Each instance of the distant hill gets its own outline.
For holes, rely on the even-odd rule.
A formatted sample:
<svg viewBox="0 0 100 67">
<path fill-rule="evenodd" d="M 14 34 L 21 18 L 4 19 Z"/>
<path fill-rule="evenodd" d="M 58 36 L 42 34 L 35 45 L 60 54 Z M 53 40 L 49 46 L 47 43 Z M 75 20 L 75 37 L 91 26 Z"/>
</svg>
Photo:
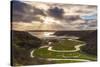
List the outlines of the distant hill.
<svg viewBox="0 0 100 67">
<path fill-rule="evenodd" d="M 73 36 L 82 37 L 96 30 L 81 30 L 79 31 L 58 31 L 54 33 L 54 35 L 61 36 L 62 35 L 66 35 Z"/>
</svg>

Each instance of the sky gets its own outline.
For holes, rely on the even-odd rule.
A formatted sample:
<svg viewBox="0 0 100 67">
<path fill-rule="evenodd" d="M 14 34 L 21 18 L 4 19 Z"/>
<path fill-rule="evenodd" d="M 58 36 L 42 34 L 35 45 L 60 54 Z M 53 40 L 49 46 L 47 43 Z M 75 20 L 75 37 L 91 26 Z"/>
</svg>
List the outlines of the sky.
<svg viewBox="0 0 100 67">
<path fill-rule="evenodd" d="M 71 4 L 51 3 L 38 2 L 30 1 L 32 2 L 28 1 L 22 1 L 24 2 L 17 1 L 13 1 L 12 4 L 12 27 L 13 25 L 12 29 L 17 30 L 23 31 L 32 30 L 93 30 L 97 29 L 97 6 L 93 5 L 87 5 L 75 4 Z"/>
</svg>

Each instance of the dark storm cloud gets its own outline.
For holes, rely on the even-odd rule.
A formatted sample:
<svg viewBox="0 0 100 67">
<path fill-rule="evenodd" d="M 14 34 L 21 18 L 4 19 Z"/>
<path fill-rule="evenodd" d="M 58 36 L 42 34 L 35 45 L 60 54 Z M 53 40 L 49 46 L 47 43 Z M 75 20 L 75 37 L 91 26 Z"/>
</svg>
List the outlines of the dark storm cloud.
<svg viewBox="0 0 100 67">
<path fill-rule="evenodd" d="M 46 16 L 46 15 L 43 10 L 35 7 L 33 7 L 34 13 L 34 15 L 41 15 Z"/>
<path fill-rule="evenodd" d="M 35 7 L 33 7 L 25 3 L 18 1 L 13 1 L 11 2 L 12 12 L 12 21 L 18 21 L 16 22 L 20 21 L 25 22 L 37 21 L 41 21 L 42 20 L 38 17 L 35 16 L 37 15 L 41 15 L 45 16 L 45 12 L 44 14 L 43 10 L 39 9 Z"/>
<path fill-rule="evenodd" d="M 56 7 L 48 9 L 48 14 L 53 17 L 56 18 L 63 18 L 64 10 L 63 9 L 58 7 Z"/>
<path fill-rule="evenodd" d="M 66 21 L 75 21 L 80 19 L 80 16 L 78 15 L 69 15 L 64 17 Z"/>
<path fill-rule="evenodd" d="M 48 10 L 48 15 L 49 15 L 59 20 L 63 20 L 68 21 L 70 22 L 75 21 L 80 19 L 80 16 L 78 15 L 64 15 L 65 11 L 64 13 L 64 9 L 58 7 L 54 7 L 49 9 Z"/>
</svg>

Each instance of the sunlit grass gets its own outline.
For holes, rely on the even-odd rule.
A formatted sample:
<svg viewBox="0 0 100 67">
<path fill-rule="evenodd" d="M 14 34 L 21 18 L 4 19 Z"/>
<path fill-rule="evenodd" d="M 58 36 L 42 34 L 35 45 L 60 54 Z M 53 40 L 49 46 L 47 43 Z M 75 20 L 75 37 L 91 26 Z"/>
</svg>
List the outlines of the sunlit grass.
<svg viewBox="0 0 100 67">
<path fill-rule="evenodd" d="M 71 52 L 56 52 L 50 51 L 49 52 L 48 47 L 44 48 L 36 49 L 34 53 L 34 56 L 39 56 L 37 57 L 46 58 L 44 59 L 48 58 L 61 59 L 84 59 L 92 61 L 96 61 L 96 57 L 94 56 L 89 55 L 82 52 L 83 51 Z M 78 42 L 77 42 L 66 40 L 62 40 L 64 41 L 59 41 L 58 45 L 56 42 L 56 45 L 53 46 L 53 49 L 66 50 L 71 49 L 69 50 L 73 49 L 72 50 L 76 48 L 72 47 L 76 45 L 80 43 Z M 73 60 L 72 61 L 70 60 L 52 60 L 55 61 L 59 63 L 66 62 L 70 62 L 68 63 L 73 62 L 81 62 L 79 61 L 75 60 L 77 61 Z M 71 45 L 66 45 L 66 44 L 70 44 Z M 61 47 L 61 48 L 60 49 L 60 47 Z"/>
<path fill-rule="evenodd" d="M 65 39 L 67 40 L 61 40 L 53 44 L 55 44 L 53 47 L 53 49 L 58 50 L 75 50 L 75 47 L 73 46 L 80 44 L 81 44 L 81 42 L 77 42 L 73 41 L 75 42 Z"/>
</svg>

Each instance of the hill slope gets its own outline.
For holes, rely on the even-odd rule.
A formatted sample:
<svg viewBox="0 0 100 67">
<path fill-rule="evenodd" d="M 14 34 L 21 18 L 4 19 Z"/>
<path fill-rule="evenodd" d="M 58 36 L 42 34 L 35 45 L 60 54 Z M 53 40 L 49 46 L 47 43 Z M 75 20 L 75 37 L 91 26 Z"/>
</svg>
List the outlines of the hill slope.
<svg viewBox="0 0 100 67">
<path fill-rule="evenodd" d="M 89 34 L 88 34 L 85 36 L 79 39 L 84 41 L 88 44 L 86 46 L 82 47 L 82 50 L 87 53 L 89 54 L 96 55 L 97 55 L 97 30 L 93 32 Z"/>
<path fill-rule="evenodd" d="M 26 65 L 33 64 L 37 64 L 38 62 L 37 58 L 34 59 L 30 58 L 30 51 L 34 48 L 39 48 L 37 47 L 41 46 L 41 40 L 35 37 L 30 35 L 29 33 L 21 31 L 14 31 L 13 29 L 12 34 L 12 42 L 11 49 L 12 47 L 11 52 L 11 61 L 12 59 L 11 64 L 12 66 L 19 65 Z"/>
<path fill-rule="evenodd" d="M 87 45 L 81 48 L 83 49 L 80 49 L 84 52 L 86 52 L 88 54 L 97 55 L 97 30 L 92 30 L 84 31 L 86 30 L 82 31 L 60 31 L 59 33 L 59 31 L 54 34 L 55 35 L 59 36 L 63 35 L 72 36 L 76 36 L 81 38 L 79 39 L 87 43 Z"/>
</svg>

